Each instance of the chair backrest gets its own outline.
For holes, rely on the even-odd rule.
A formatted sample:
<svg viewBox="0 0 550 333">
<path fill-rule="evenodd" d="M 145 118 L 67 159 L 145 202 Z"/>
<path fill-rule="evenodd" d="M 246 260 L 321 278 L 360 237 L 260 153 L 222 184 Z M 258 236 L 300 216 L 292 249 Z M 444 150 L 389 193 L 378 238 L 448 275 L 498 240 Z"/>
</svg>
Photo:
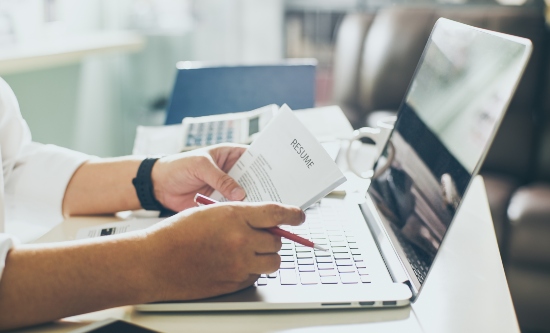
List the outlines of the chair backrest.
<svg viewBox="0 0 550 333">
<path fill-rule="evenodd" d="M 270 104 L 281 105 L 287 103 L 291 109 L 302 109 L 314 107 L 315 99 L 315 78 L 317 61 L 313 59 L 292 59 L 277 64 L 230 66 L 224 66 L 210 65 L 199 62 L 178 62 L 177 67 L 177 74 L 174 87 L 167 110 L 166 125 L 180 123 L 184 117 L 193 117 L 251 110 Z"/>
<path fill-rule="evenodd" d="M 361 17 L 350 15 L 342 22 L 336 46 L 345 48 L 336 51 L 335 61 L 334 82 L 351 82 L 355 84 L 335 86 L 334 104 L 340 104 L 355 128 L 366 125 L 365 119 L 372 112 L 379 110 L 397 110 L 401 103 L 431 30 L 436 20 L 442 17 L 478 27 L 528 38 L 534 43 L 534 49 L 531 59 L 484 164 L 484 171 L 504 172 L 525 180 L 530 177 L 534 153 L 534 145 L 536 128 L 533 120 L 540 111 L 538 105 L 543 87 L 540 83 L 546 60 L 544 52 L 547 31 L 543 11 L 537 8 L 509 6 L 451 6 L 439 5 L 411 6 L 401 5 L 384 8 L 378 11 L 373 19 L 373 13 L 366 13 Z M 354 42 L 361 45 L 360 54 L 355 56 L 356 71 L 340 69 L 353 57 L 346 53 L 359 51 L 357 47 L 350 48 L 348 44 Z M 365 36 L 364 40 L 349 41 L 353 35 Z"/>
</svg>

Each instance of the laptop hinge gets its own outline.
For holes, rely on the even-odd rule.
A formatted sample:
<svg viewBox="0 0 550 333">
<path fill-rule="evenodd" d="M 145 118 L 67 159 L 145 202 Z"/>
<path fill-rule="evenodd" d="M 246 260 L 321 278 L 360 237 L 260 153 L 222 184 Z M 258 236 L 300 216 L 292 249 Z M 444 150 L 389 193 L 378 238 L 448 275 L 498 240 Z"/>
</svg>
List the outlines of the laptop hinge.
<svg viewBox="0 0 550 333">
<path fill-rule="evenodd" d="M 394 282 L 403 283 L 407 285 L 415 298 L 417 291 L 408 274 L 392 243 L 390 238 L 385 229 L 382 221 L 372 212 L 376 212 L 375 206 L 370 197 L 367 194 L 365 203 L 360 204 L 360 209 L 365 219 L 388 270 Z"/>
</svg>

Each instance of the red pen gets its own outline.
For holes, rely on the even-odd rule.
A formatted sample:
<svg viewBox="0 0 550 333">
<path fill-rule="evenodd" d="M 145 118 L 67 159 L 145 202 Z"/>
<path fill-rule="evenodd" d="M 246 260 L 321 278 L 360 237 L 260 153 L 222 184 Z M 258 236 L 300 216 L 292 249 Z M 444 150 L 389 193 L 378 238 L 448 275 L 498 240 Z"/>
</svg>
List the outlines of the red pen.
<svg viewBox="0 0 550 333">
<path fill-rule="evenodd" d="M 271 233 L 288 239 L 305 246 L 324 251 L 328 251 L 323 247 L 297 235 L 282 229 L 278 227 L 272 227 L 266 229 Z M 199 205 L 207 205 L 219 202 L 206 196 L 201 194 L 197 193 L 194 198 L 195 203 Z"/>
</svg>

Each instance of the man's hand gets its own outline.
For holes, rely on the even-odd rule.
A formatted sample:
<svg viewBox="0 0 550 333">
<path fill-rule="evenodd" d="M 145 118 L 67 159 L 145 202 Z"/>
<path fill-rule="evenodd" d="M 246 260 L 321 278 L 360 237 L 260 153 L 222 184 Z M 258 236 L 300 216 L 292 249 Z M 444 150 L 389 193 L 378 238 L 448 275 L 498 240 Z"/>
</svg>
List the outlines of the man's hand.
<svg viewBox="0 0 550 333">
<path fill-rule="evenodd" d="M 195 206 L 193 199 L 196 193 L 210 195 L 214 190 L 218 190 L 228 199 L 237 201 L 245 198 L 245 192 L 227 173 L 246 149 L 246 146 L 223 144 L 225 145 L 217 145 L 184 153 L 163 157 L 155 163 L 152 172 L 153 185 L 156 199 L 166 208 L 176 211 L 180 211 Z"/>
<path fill-rule="evenodd" d="M 299 208 L 273 203 L 264 204 L 250 203 L 221 203 L 213 205 L 186 210 L 154 226 L 149 230 L 146 239 L 148 252 L 152 255 L 147 265 L 155 283 L 150 284 L 156 289 L 152 291 L 156 300 L 188 300 L 214 296 L 240 290 L 254 283 L 260 274 L 274 272 L 280 267 L 280 258 L 277 253 L 281 247 L 281 238 L 263 229 L 283 224 L 298 225 L 304 222 L 305 214 Z"/>
</svg>

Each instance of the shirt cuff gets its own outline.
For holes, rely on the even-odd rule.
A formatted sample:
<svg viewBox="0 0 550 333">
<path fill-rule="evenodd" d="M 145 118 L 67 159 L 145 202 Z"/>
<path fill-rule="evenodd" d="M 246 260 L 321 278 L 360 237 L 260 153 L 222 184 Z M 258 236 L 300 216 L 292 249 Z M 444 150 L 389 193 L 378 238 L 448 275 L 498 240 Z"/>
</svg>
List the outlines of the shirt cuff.
<svg viewBox="0 0 550 333">
<path fill-rule="evenodd" d="M 37 143 L 31 143 L 24 148 L 24 152 L 18 160 L 12 174 L 6 182 L 6 197 L 8 220 L 36 221 L 38 217 L 41 223 L 55 225 L 63 220 L 62 205 L 66 188 L 74 173 L 81 164 L 89 160 L 91 156 L 64 148 L 52 145 L 44 145 Z"/>
</svg>

